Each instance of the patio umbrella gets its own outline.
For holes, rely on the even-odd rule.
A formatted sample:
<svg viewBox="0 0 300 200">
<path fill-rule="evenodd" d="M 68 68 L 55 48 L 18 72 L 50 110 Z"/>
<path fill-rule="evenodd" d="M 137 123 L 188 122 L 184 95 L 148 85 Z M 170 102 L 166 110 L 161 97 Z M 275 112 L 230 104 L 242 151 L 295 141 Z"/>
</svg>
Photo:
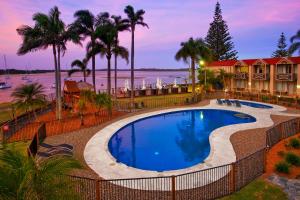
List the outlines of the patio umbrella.
<svg viewBox="0 0 300 200">
<path fill-rule="evenodd" d="M 142 82 L 142 90 L 145 90 L 146 88 L 145 83 L 145 79 L 143 79 Z"/>
<path fill-rule="evenodd" d="M 173 87 L 177 87 L 177 81 L 175 77 Z"/>
<path fill-rule="evenodd" d="M 157 78 L 156 87 L 158 89 L 162 89 L 162 87 L 161 80 L 158 78 L 160 77 Z"/>
<path fill-rule="evenodd" d="M 129 82 L 127 78 L 124 83 L 124 90 L 125 92 L 129 90 L 130 89 L 129 86 Z"/>
</svg>

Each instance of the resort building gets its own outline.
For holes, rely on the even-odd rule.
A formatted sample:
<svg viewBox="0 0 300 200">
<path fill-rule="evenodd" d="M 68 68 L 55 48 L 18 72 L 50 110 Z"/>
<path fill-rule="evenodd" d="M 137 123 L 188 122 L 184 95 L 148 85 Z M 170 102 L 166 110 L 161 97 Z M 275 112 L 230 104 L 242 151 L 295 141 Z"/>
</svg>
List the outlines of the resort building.
<svg viewBox="0 0 300 200">
<path fill-rule="evenodd" d="M 215 61 L 210 63 L 207 68 L 212 70 L 218 73 L 222 69 L 229 73 L 233 74 L 229 84 L 226 89 L 230 91 L 241 91 L 256 92 L 265 93 L 273 95 L 290 96 L 297 97 L 295 96 L 300 96 L 300 57 L 284 57 L 280 58 L 271 58 L 255 59 L 235 60 Z"/>
</svg>

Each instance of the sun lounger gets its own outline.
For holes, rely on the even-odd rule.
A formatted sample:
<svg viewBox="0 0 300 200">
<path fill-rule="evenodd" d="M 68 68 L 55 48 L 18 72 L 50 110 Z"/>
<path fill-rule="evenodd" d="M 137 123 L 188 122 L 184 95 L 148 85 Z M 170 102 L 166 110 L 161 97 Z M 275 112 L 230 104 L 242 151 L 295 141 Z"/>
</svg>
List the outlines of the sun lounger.
<svg viewBox="0 0 300 200">
<path fill-rule="evenodd" d="M 241 108 L 241 104 L 237 99 L 235 102 L 236 107 Z"/>
<path fill-rule="evenodd" d="M 65 149 L 71 151 L 73 150 L 73 146 L 69 144 L 65 144 L 53 145 L 45 143 L 41 143 L 43 144 L 40 144 L 40 146 L 46 148 L 50 149 L 57 148 Z"/>
<path fill-rule="evenodd" d="M 228 106 L 232 106 L 231 100 L 230 102 L 227 98 L 225 101 L 227 105 Z"/>
<path fill-rule="evenodd" d="M 39 157 L 48 158 L 55 156 L 60 156 L 58 155 L 67 156 L 73 156 L 73 152 L 68 151 L 64 150 L 55 150 L 57 151 L 52 150 L 54 151 L 38 152 L 37 154 Z"/>
<path fill-rule="evenodd" d="M 219 105 L 223 105 L 223 101 L 222 103 L 221 99 L 217 99 L 217 104 Z"/>
</svg>

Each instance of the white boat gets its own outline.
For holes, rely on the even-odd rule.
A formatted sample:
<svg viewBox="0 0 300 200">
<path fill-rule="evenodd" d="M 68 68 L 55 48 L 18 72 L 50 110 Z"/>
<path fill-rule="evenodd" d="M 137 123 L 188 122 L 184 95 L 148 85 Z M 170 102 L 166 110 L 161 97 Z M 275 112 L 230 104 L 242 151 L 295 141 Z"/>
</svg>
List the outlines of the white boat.
<svg viewBox="0 0 300 200">
<path fill-rule="evenodd" d="M 0 82 L 0 89 L 7 89 L 12 87 L 9 83 L 5 82 Z"/>
<path fill-rule="evenodd" d="M 56 88 L 56 84 L 54 82 L 51 86 L 51 88 Z"/>
</svg>

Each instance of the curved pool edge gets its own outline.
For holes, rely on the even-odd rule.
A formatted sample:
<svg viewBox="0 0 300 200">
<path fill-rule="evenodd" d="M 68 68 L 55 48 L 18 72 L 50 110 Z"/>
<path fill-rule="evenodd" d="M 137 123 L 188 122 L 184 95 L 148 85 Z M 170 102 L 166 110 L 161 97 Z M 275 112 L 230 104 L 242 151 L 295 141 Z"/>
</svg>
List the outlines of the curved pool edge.
<svg viewBox="0 0 300 200">
<path fill-rule="evenodd" d="M 282 107 L 271 109 L 267 109 L 271 112 L 264 112 L 262 115 L 261 109 L 257 109 L 246 106 L 242 106 L 242 108 L 238 108 L 225 106 L 220 106 L 215 103 L 215 100 L 211 100 L 210 105 L 201 107 L 197 106 L 171 109 L 167 109 L 140 114 L 120 120 L 105 127 L 93 136 L 86 145 L 84 152 L 84 158 L 89 167 L 95 171 L 100 176 L 105 179 L 137 178 L 177 175 L 187 173 L 231 163 L 237 159 L 232 145 L 230 141 L 230 136 L 238 131 L 272 126 L 273 122 L 270 116 L 273 112 L 282 111 Z M 236 111 L 251 115 L 257 119 L 257 121 L 252 123 L 230 125 L 216 129 L 212 132 L 209 138 L 211 149 L 209 156 L 206 158 L 204 163 L 198 164 L 188 168 L 177 170 L 167 171 L 161 172 L 142 170 L 126 166 L 125 164 L 117 163 L 113 156 L 110 153 L 107 145 L 110 138 L 115 132 L 130 122 L 152 115 L 165 113 L 174 111 L 187 110 L 191 110 L 194 109 L 218 109 Z"/>
</svg>

